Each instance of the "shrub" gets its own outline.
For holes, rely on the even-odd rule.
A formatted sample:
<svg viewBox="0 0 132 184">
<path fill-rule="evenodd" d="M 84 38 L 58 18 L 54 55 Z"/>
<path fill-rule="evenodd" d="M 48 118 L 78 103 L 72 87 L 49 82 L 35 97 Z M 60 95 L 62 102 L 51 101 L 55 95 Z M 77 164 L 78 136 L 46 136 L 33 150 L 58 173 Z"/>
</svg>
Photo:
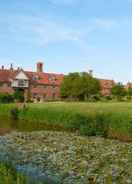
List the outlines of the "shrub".
<svg viewBox="0 0 132 184">
<path fill-rule="evenodd" d="M 11 117 L 15 120 L 17 120 L 19 115 L 19 111 L 18 108 L 14 107 L 16 108 L 12 108 L 10 112 L 11 113 Z"/>
<path fill-rule="evenodd" d="M 7 94 L 1 93 L 0 96 L 0 103 L 10 103 L 14 101 L 13 95 L 9 94 Z"/>
<path fill-rule="evenodd" d="M 66 128 L 67 127 L 73 130 L 80 130 L 80 127 L 83 125 L 90 123 L 92 121 L 91 118 L 84 116 L 85 115 L 77 114 L 76 113 L 71 115 L 70 115 L 66 124 Z"/>
<path fill-rule="evenodd" d="M 13 93 L 15 94 L 13 95 L 15 100 L 19 102 L 24 102 L 24 96 L 23 91 L 17 90 Z"/>
</svg>

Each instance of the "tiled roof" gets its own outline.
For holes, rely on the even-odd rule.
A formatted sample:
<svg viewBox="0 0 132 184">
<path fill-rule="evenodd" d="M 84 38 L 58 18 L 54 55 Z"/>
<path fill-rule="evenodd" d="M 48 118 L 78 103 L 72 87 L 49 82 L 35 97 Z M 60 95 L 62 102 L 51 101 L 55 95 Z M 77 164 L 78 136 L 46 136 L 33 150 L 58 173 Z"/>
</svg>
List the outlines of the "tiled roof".
<svg viewBox="0 0 132 184">
<path fill-rule="evenodd" d="M 16 71 L 6 70 L 0 70 L 0 82 L 10 82 L 11 79 L 16 75 Z"/>
<path fill-rule="evenodd" d="M 47 73 L 41 73 L 26 71 L 23 72 L 28 76 L 30 81 L 34 83 L 46 85 L 60 85 L 63 80 L 64 76 L 63 74 Z M 19 71 L 15 70 L 11 71 L 13 70 L 7 70 L 3 69 L 5 70 L 0 70 L 0 82 L 10 82 L 11 80 L 12 79 L 16 76 Z"/>
</svg>

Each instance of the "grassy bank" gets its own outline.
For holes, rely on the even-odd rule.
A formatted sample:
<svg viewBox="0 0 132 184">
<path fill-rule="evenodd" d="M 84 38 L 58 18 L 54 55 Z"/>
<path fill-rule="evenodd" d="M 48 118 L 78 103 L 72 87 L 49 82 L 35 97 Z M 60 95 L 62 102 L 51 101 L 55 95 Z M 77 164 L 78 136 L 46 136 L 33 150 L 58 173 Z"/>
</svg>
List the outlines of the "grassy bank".
<svg viewBox="0 0 132 184">
<path fill-rule="evenodd" d="M 80 132 L 81 135 L 89 135 L 87 136 L 100 135 L 106 137 L 115 138 L 126 141 L 132 141 L 132 103 L 66 103 L 58 102 L 56 103 L 33 104 L 29 104 L 26 109 L 20 111 L 19 115 L 19 119 L 22 119 L 36 123 L 38 122 L 42 122 L 51 127 L 51 129 L 56 129 L 65 130 L 76 131 Z M 11 109 L 16 105 L 0 105 L 0 116 L 10 116 L 10 109 Z"/>
</svg>

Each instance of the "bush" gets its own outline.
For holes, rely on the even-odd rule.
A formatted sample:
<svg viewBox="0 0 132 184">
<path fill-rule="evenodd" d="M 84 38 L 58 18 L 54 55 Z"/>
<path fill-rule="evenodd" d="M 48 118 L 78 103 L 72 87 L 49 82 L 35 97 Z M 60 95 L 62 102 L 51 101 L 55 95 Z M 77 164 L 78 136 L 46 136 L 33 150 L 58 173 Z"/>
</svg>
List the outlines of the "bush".
<svg viewBox="0 0 132 184">
<path fill-rule="evenodd" d="M 70 115 L 66 124 L 66 127 L 71 129 L 74 130 L 80 130 L 80 127 L 83 125 L 90 123 L 92 121 L 91 118 L 89 118 L 83 115 L 79 114 L 75 114 L 77 113 L 71 115 L 71 117 Z"/>
<path fill-rule="evenodd" d="M 0 96 L 0 103 L 10 103 L 14 102 L 14 100 L 13 95 L 9 94 L 5 94 L 1 93 Z"/>
<path fill-rule="evenodd" d="M 19 111 L 18 108 L 14 107 L 16 108 L 12 108 L 10 112 L 11 113 L 11 117 L 15 120 L 17 120 L 19 115 Z"/>
<path fill-rule="evenodd" d="M 24 95 L 23 91 L 17 90 L 16 90 L 13 96 L 14 96 L 14 99 L 19 102 L 24 102 Z"/>
<path fill-rule="evenodd" d="M 96 102 L 101 100 L 101 99 L 100 95 L 91 95 L 88 99 L 89 102 Z"/>
</svg>

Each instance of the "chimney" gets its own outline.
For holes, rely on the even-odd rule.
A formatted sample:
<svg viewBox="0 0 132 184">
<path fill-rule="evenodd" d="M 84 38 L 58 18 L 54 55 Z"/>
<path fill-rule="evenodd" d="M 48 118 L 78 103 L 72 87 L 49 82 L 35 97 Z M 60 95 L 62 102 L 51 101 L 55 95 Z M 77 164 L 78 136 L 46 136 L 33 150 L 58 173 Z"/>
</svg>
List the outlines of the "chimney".
<svg viewBox="0 0 132 184">
<path fill-rule="evenodd" d="M 17 71 L 20 71 L 20 67 L 19 68 L 18 66 Z"/>
<path fill-rule="evenodd" d="M 2 70 L 4 70 L 4 65 L 2 65 Z"/>
<path fill-rule="evenodd" d="M 43 71 L 43 63 L 42 62 L 38 62 L 37 65 L 37 71 L 38 73 L 42 73 Z"/>
<path fill-rule="evenodd" d="M 13 64 L 10 65 L 10 70 L 13 71 Z"/>
<path fill-rule="evenodd" d="M 89 70 L 89 75 L 92 76 L 93 76 L 93 70 Z"/>
</svg>

